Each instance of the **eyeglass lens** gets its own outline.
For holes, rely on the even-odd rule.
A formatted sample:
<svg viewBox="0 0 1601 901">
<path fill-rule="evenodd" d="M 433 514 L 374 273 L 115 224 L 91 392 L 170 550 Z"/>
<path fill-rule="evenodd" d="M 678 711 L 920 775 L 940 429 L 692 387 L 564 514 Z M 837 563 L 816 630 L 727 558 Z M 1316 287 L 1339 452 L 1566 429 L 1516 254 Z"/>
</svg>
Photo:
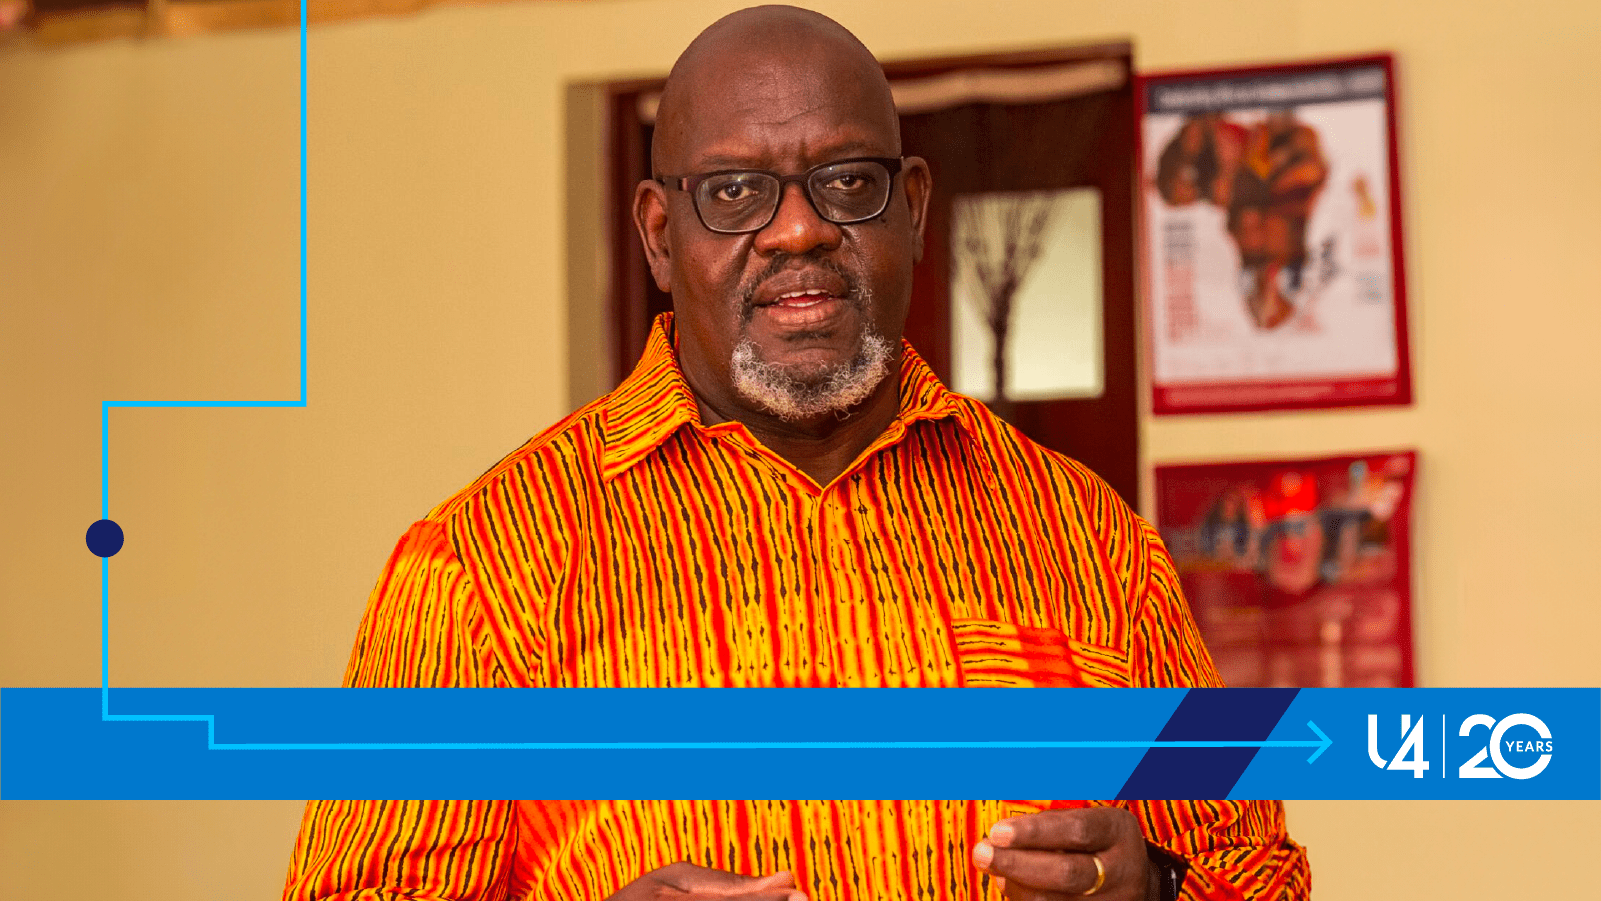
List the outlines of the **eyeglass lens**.
<svg viewBox="0 0 1601 901">
<path fill-rule="evenodd" d="M 755 231 L 767 225 L 776 212 L 782 195 L 781 181 L 770 173 L 746 171 L 717 174 L 707 177 L 697 186 L 695 199 L 698 212 L 708 229 L 729 232 Z M 888 170 L 880 163 L 869 161 L 850 161 L 822 167 L 811 173 L 806 183 L 806 192 L 820 216 L 839 225 L 869 219 L 881 213 L 887 203 L 891 179 Z"/>
</svg>

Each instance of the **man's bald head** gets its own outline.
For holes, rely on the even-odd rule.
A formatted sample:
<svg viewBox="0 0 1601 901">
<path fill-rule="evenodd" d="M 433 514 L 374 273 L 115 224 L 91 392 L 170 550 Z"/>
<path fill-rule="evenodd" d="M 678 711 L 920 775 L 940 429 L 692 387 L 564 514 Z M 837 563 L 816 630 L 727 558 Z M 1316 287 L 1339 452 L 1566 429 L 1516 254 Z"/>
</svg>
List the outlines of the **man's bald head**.
<svg viewBox="0 0 1601 901">
<path fill-rule="evenodd" d="M 856 97 L 840 99 L 855 104 L 861 113 L 889 130 L 896 155 L 899 151 L 899 122 L 887 79 L 874 56 L 849 30 L 822 14 L 796 7 L 772 5 L 745 9 L 727 15 L 703 30 L 678 58 L 669 75 L 659 104 L 652 144 L 653 166 L 658 173 L 682 173 L 697 139 L 696 107 L 736 104 L 741 86 L 759 82 L 769 89 L 803 85 L 826 77 L 849 84 Z"/>
</svg>

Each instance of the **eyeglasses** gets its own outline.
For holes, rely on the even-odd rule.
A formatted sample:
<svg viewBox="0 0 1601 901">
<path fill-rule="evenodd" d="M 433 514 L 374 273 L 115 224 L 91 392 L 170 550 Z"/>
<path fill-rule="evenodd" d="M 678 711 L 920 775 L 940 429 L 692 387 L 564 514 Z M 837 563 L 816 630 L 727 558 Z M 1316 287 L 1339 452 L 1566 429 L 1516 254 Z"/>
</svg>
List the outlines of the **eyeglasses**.
<svg viewBox="0 0 1601 901">
<path fill-rule="evenodd" d="M 725 170 L 689 176 L 661 176 L 655 180 L 667 187 L 690 193 L 700 220 L 711 231 L 723 234 L 742 234 L 760 231 L 773 221 L 788 183 L 798 183 L 817 214 L 831 223 L 846 225 L 870 220 L 882 214 L 888 205 L 893 179 L 903 168 L 903 158 L 851 158 L 819 165 L 801 174 L 784 176 L 765 170 Z"/>
</svg>

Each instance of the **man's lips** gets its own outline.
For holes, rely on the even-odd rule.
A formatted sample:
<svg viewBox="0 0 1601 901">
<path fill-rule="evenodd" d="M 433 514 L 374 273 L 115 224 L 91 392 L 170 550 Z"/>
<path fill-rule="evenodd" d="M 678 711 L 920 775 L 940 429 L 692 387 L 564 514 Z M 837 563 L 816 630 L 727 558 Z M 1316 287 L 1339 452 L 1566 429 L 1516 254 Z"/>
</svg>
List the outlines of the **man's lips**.
<svg viewBox="0 0 1601 901">
<path fill-rule="evenodd" d="M 840 299 L 828 291 L 818 290 L 803 290 L 790 292 L 779 296 L 773 300 L 759 306 L 778 306 L 791 309 L 802 309 L 811 307 L 829 300 Z"/>
<path fill-rule="evenodd" d="M 784 294 L 756 307 L 756 312 L 766 319 L 782 327 L 801 328 L 820 325 L 846 309 L 845 299 L 823 291 L 798 291 Z"/>
<path fill-rule="evenodd" d="M 776 274 L 762 283 L 752 298 L 753 306 L 762 307 L 775 305 L 796 308 L 804 308 L 832 299 L 843 299 L 849 292 L 849 286 L 840 275 L 825 270 L 791 270 Z"/>
</svg>

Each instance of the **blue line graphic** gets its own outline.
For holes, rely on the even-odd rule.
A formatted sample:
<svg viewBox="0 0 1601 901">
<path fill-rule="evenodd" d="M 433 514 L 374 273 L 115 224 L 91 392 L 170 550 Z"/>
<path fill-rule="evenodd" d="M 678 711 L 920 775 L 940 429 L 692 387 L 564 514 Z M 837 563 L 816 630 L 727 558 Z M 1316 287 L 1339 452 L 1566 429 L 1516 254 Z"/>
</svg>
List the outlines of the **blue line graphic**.
<svg viewBox="0 0 1601 901">
<path fill-rule="evenodd" d="M 1014 741 L 766 741 L 638 742 L 417 742 L 383 743 L 340 742 L 328 743 L 225 743 L 216 741 L 216 716 L 212 714 L 113 714 L 110 709 L 109 647 L 109 557 L 101 557 L 101 720 L 109 722 L 204 722 L 207 727 L 207 751 L 543 750 L 768 750 L 919 749 L 1059 749 L 1226 748 L 1231 747 L 1282 748 L 1315 748 L 1308 762 L 1315 761 L 1332 742 L 1314 723 L 1307 722 L 1318 740 L 1294 741 L 1158 741 L 1154 740 Z M 300 392 L 297 400 L 257 401 L 103 401 L 101 405 L 101 519 L 109 519 L 109 413 L 112 408 L 142 409 L 161 408 L 306 408 L 308 394 L 307 213 L 307 3 L 300 3 L 299 63 L 300 83 L 300 244 Z"/>
<path fill-rule="evenodd" d="M 305 408 L 307 404 L 308 369 L 307 292 L 307 54 L 307 0 L 301 0 L 299 34 L 300 120 L 299 241 L 300 392 L 298 400 L 258 401 L 103 401 L 101 405 L 101 519 L 109 519 L 109 411 L 113 408 L 145 409 L 158 408 Z M 101 673 L 102 721 L 215 721 L 210 715 L 122 715 L 109 712 L 109 557 L 102 557 L 101 640 Z"/>
<path fill-rule="evenodd" d="M 1151 740 L 1012 741 L 807 741 L 579 742 L 225 743 L 216 741 L 216 716 L 212 714 L 113 714 L 110 709 L 109 649 L 109 557 L 101 557 L 101 720 L 113 722 L 204 722 L 207 726 L 207 751 L 528 750 L 551 751 L 622 750 L 768 750 L 919 749 L 1054 749 L 1229 748 L 1314 748 L 1307 763 L 1312 763 L 1333 743 L 1311 720 L 1307 724 L 1318 739 L 1301 741 Z M 101 405 L 101 519 L 109 519 L 109 413 L 112 408 L 142 409 L 161 408 L 306 408 L 308 395 L 307 236 L 307 4 L 302 0 L 300 7 L 300 187 L 300 392 L 297 400 L 213 401 L 103 401 Z"/>
<path fill-rule="evenodd" d="M 515 743 L 217 743 L 214 739 L 215 720 L 210 717 L 171 717 L 175 719 L 205 719 L 208 723 L 208 750 L 237 751 L 293 750 L 298 751 L 447 750 L 535 750 L 539 751 L 596 750 L 842 750 L 869 749 L 910 750 L 951 749 L 1109 749 L 1170 748 L 1271 748 L 1310 747 L 1316 748 L 1307 763 L 1315 761 L 1332 742 L 1313 722 L 1307 724 L 1321 740 L 1290 741 L 1156 740 L 989 741 L 762 741 L 740 742 L 537 742 Z"/>
<path fill-rule="evenodd" d="M 1306 724 L 1318 738 L 1314 740 L 1006 740 L 984 741 L 937 740 L 881 741 L 649 741 L 507 742 L 352 742 L 228 743 L 216 741 L 216 716 L 210 715 L 151 714 L 147 715 L 111 715 L 112 720 L 155 722 L 203 722 L 207 723 L 207 751 L 446 751 L 475 750 L 554 751 L 812 750 L 1069 749 L 1230 748 L 1315 748 L 1307 763 L 1313 763 L 1333 742 L 1312 720 Z"/>
</svg>

